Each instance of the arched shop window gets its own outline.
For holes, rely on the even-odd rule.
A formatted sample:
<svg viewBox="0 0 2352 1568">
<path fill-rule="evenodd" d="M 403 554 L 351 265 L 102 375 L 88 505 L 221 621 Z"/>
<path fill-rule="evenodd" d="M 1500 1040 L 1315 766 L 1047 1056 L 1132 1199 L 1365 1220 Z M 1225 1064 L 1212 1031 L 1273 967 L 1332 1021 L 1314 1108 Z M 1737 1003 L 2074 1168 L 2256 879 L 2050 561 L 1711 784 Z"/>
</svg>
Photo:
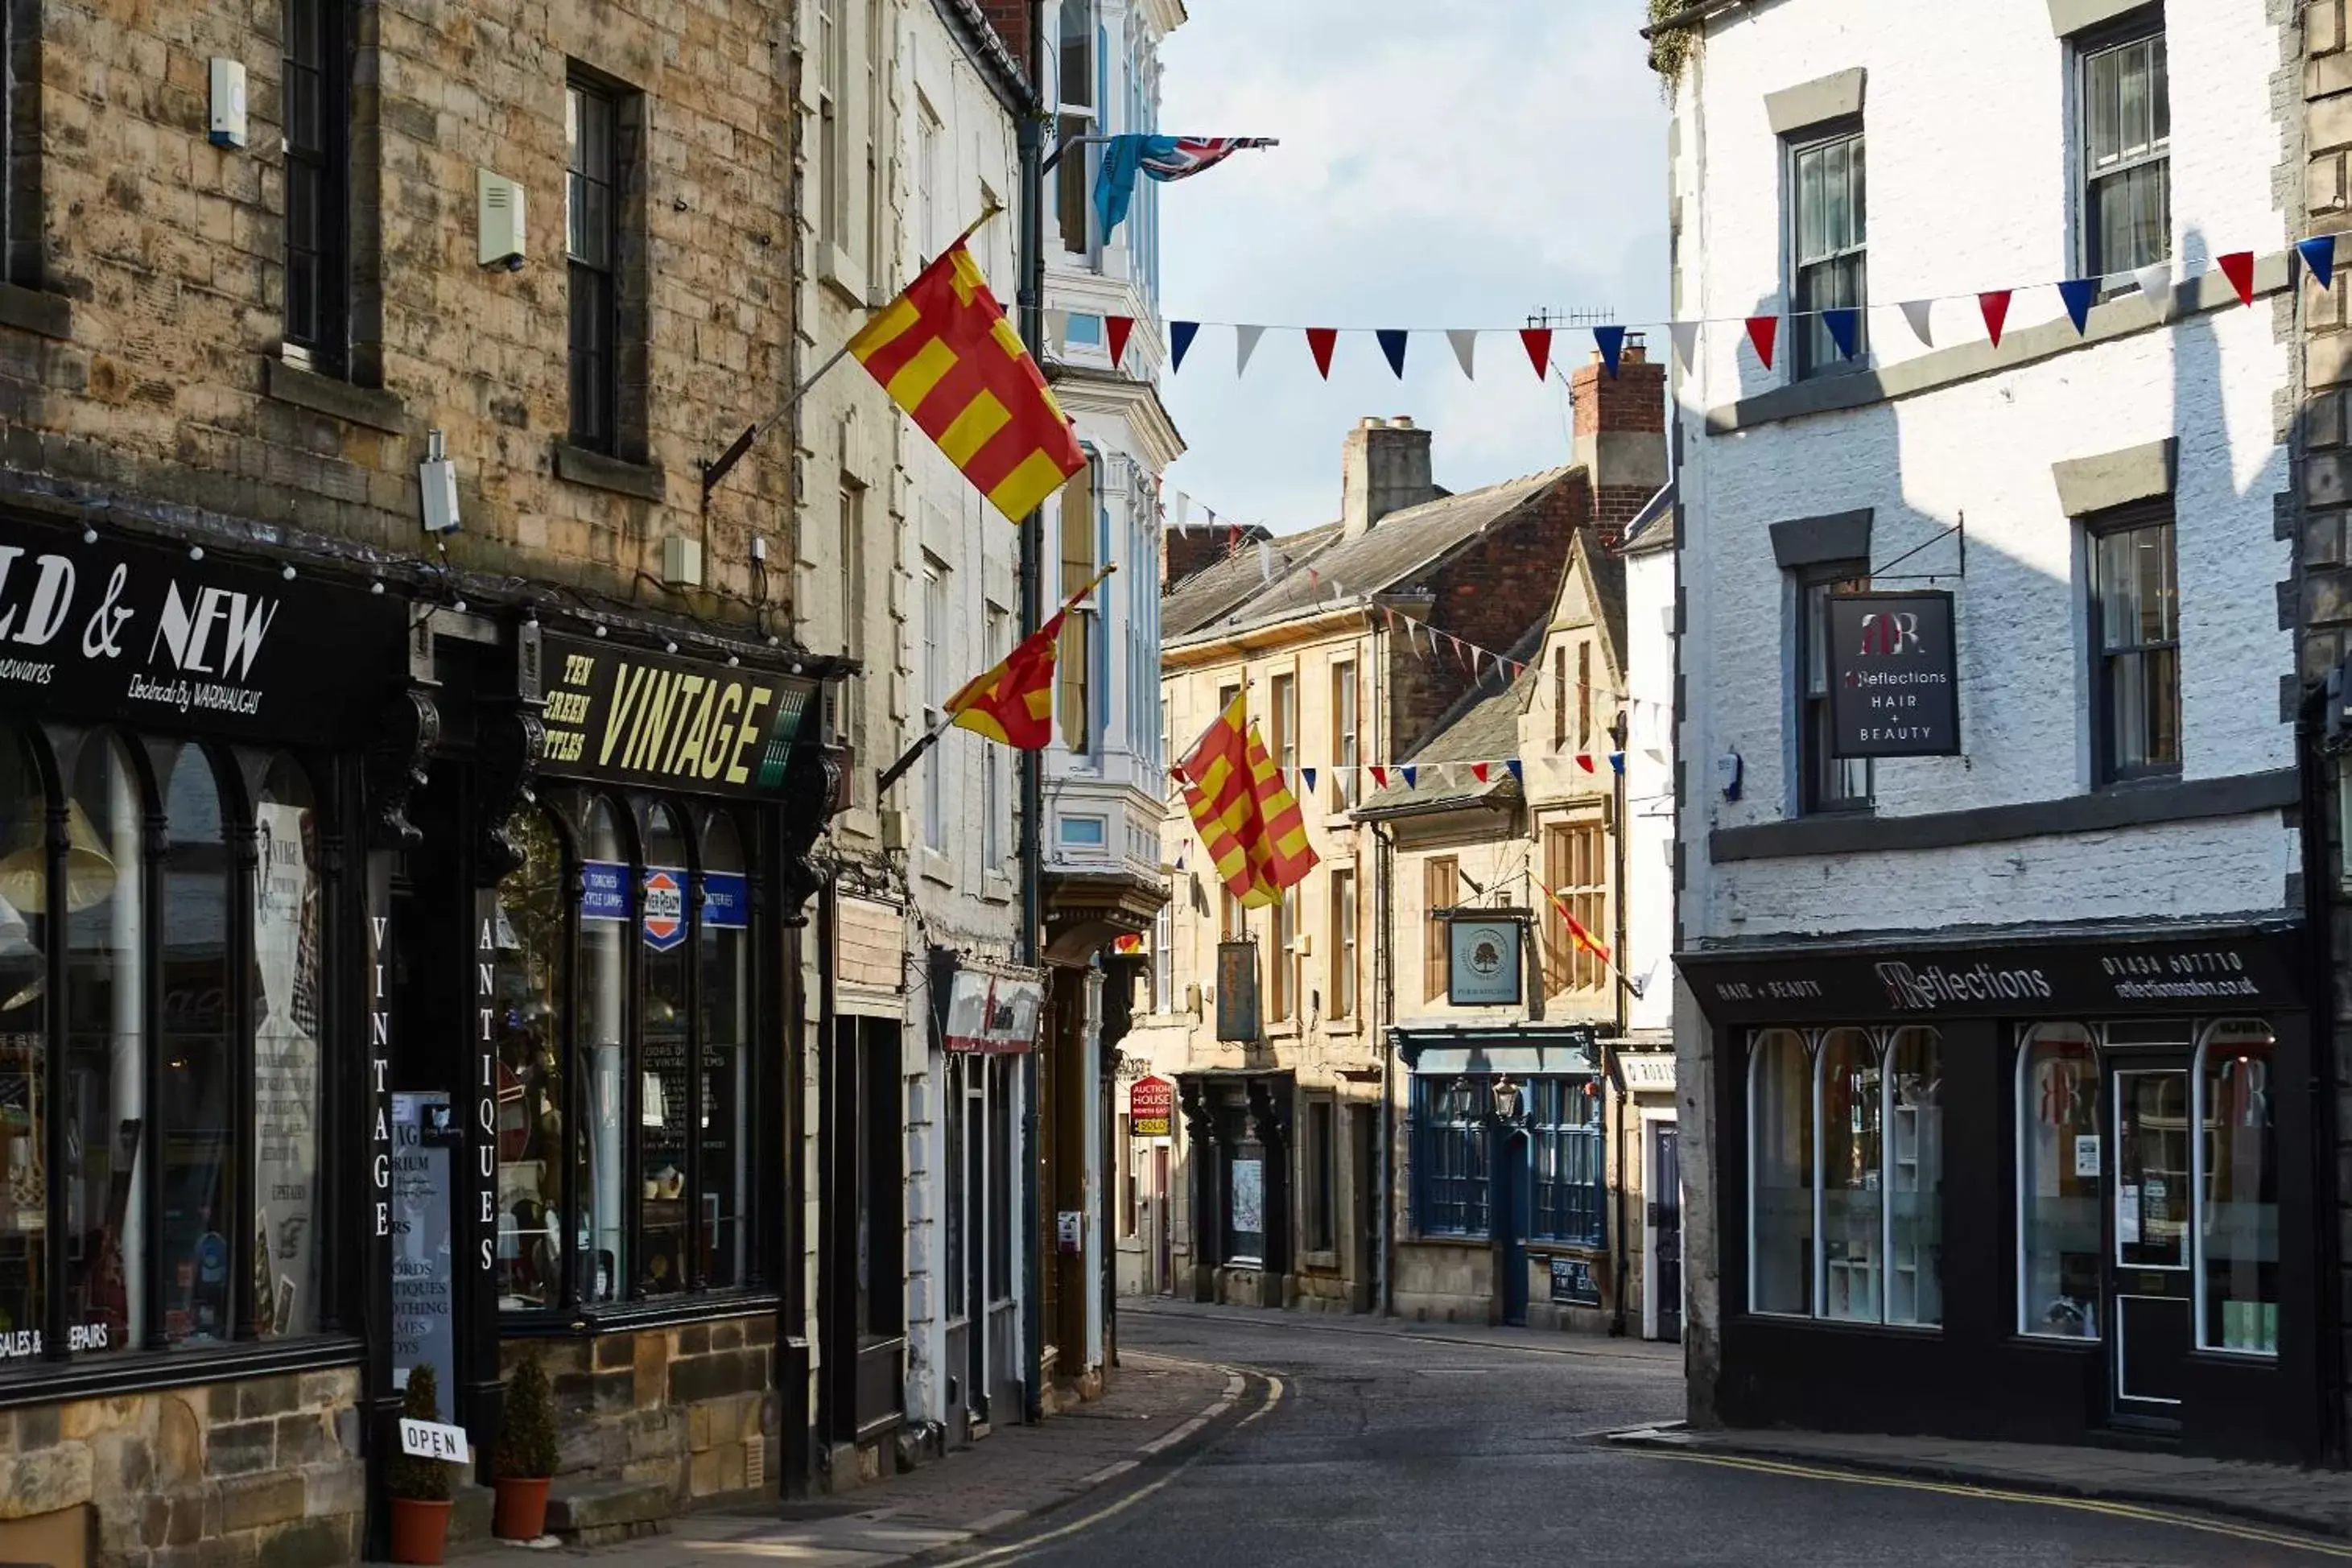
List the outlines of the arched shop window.
<svg viewBox="0 0 2352 1568">
<path fill-rule="evenodd" d="M 331 1042 L 323 995 L 333 893 L 324 876 L 328 818 L 316 781 L 294 758 L 62 728 L 0 731 L 0 1375 L 24 1374 L 68 1360 L 313 1334 L 332 1324 L 321 1148 Z M 68 1328 L 63 1345 L 46 1337 L 53 1321 Z"/>
<path fill-rule="evenodd" d="M 2100 1053 L 2090 1029 L 2076 1023 L 2040 1024 L 2025 1031 L 2018 1065 L 2020 1292 L 2020 1332 L 2064 1338 L 2097 1338 L 2103 1241 L 2104 1152 Z"/>
<path fill-rule="evenodd" d="M 2200 1135 L 2196 1142 L 2195 1188 L 2199 1208 L 2195 1228 L 2199 1343 L 2205 1348 L 2266 1355 L 2277 1354 L 2279 1302 L 2278 1154 L 2273 1108 L 2274 1037 L 2259 1020 L 2214 1023 L 2203 1034 L 2195 1077 Z"/>
<path fill-rule="evenodd" d="M 1940 1324 L 1941 1125 L 1939 1033 L 1926 1026 L 1889 1029 L 1842 1026 L 1809 1031 L 1783 1028 L 1759 1030 L 1751 1042 L 1749 1060 L 1749 1303 L 1752 1311 L 1857 1322 L 1926 1325 Z"/>
<path fill-rule="evenodd" d="M 764 1086 L 757 1058 L 759 1000 L 752 960 L 752 865 L 746 826 L 727 810 L 664 797 L 552 792 L 548 811 L 529 813 L 516 824 L 524 860 L 500 885 L 500 1232 L 501 1305 L 516 1311 L 754 1287 L 762 1282 L 749 1153 Z"/>
</svg>

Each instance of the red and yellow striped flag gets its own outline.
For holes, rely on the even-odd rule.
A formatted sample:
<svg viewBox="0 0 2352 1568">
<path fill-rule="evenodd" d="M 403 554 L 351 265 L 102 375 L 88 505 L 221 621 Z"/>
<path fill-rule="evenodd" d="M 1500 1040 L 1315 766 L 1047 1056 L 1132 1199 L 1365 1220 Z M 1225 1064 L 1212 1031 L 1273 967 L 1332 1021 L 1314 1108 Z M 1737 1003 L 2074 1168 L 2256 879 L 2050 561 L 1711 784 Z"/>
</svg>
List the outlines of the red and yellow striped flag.
<svg viewBox="0 0 2352 1568">
<path fill-rule="evenodd" d="M 1549 896 L 1565 923 L 1571 946 L 1590 952 L 1604 964 L 1614 967 L 1612 951 L 1594 936 L 1570 911 L 1566 899 L 1558 889 L 1549 890 Z"/>
<path fill-rule="evenodd" d="M 979 489 L 1009 519 L 1019 524 L 1087 462 L 1073 428 L 961 239 L 931 263 L 905 292 L 877 313 L 851 341 L 847 349 Z"/>
<path fill-rule="evenodd" d="M 1052 690 L 1061 632 L 1067 614 L 1117 567 L 1108 566 L 1069 597 L 1053 616 L 1017 646 L 1004 660 L 972 679 L 948 700 L 944 707 L 951 726 L 966 728 L 997 742 L 1023 750 L 1041 750 L 1052 742 Z"/>
<path fill-rule="evenodd" d="M 1318 860 L 1307 840 L 1301 807 L 1276 769 L 1255 725 L 1247 722 L 1244 697 L 1237 696 L 1176 771 L 1182 781 L 1187 805 L 1223 885 L 1248 909 L 1274 904 L 1284 889 L 1297 884 Z"/>
</svg>

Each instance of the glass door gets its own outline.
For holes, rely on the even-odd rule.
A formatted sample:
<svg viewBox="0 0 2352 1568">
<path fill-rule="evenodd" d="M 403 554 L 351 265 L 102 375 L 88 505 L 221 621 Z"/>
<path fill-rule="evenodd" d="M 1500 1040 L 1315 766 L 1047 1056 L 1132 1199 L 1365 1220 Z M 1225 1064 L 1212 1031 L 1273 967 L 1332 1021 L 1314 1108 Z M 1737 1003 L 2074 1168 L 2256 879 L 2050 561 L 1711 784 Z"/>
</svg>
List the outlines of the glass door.
<svg viewBox="0 0 2352 1568">
<path fill-rule="evenodd" d="M 2114 1412 L 2118 1418 L 2177 1421 L 2193 1331 L 2189 1217 L 2191 1200 L 2191 1118 L 2188 1075 L 2184 1068 L 2127 1067 L 2114 1073 L 2115 1174 L 2110 1184 L 2113 1240 L 2109 1321 L 2114 1324 Z"/>
</svg>

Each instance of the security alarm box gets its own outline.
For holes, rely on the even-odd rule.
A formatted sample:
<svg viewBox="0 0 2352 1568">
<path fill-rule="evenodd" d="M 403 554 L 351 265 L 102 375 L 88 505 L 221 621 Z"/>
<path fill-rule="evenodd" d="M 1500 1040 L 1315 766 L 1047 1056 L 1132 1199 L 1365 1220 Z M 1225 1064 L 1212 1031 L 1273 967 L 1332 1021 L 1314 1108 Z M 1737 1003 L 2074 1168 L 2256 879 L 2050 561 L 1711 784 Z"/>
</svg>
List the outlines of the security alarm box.
<svg viewBox="0 0 2352 1568">
<path fill-rule="evenodd" d="M 457 531 L 461 526 L 454 464 L 446 456 L 441 430 L 428 431 L 428 453 L 418 468 L 423 527 L 430 533 L 445 534 Z"/>
<path fill-rule="evenodd" d="M 209 61 L 209 141 L 216 146 L 242 149 L 247 144 L 247 100 L 246 67 L 238 60 L 215 57 Z"/>
<path fill-rule="evenodd" d="M 525 261 L 525 190 L 519 182 L 486 169 L 478 169 L 478 258 L 482 267 L 519 270 Z"/>
</svg>

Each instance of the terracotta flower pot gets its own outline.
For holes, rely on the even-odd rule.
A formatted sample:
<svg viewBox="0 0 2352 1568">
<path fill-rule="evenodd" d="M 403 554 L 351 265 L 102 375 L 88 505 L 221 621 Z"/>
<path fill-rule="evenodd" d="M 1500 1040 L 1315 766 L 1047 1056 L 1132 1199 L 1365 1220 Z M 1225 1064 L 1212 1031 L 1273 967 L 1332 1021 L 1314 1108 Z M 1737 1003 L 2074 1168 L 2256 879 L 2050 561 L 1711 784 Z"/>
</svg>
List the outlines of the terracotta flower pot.
<svg viewBox="0 0 2352 1568">
<path fill-rule="evenodd" d="M 498 1538 L 520 1541 L 535 1541 L 545 1533 L 545 1521 L 551 1478 L 528 1479 L 501 1477 L 496 1480 L 493 1532 Z"/>
<path fill-rule="evenodd" d="M 448 1500 L 431 1501 L 394 1499 L 392 1507 L 392 1561 L 414 1564 L 439 1564 L 444 1562 L 451 1506 Z"/>
</svg>

